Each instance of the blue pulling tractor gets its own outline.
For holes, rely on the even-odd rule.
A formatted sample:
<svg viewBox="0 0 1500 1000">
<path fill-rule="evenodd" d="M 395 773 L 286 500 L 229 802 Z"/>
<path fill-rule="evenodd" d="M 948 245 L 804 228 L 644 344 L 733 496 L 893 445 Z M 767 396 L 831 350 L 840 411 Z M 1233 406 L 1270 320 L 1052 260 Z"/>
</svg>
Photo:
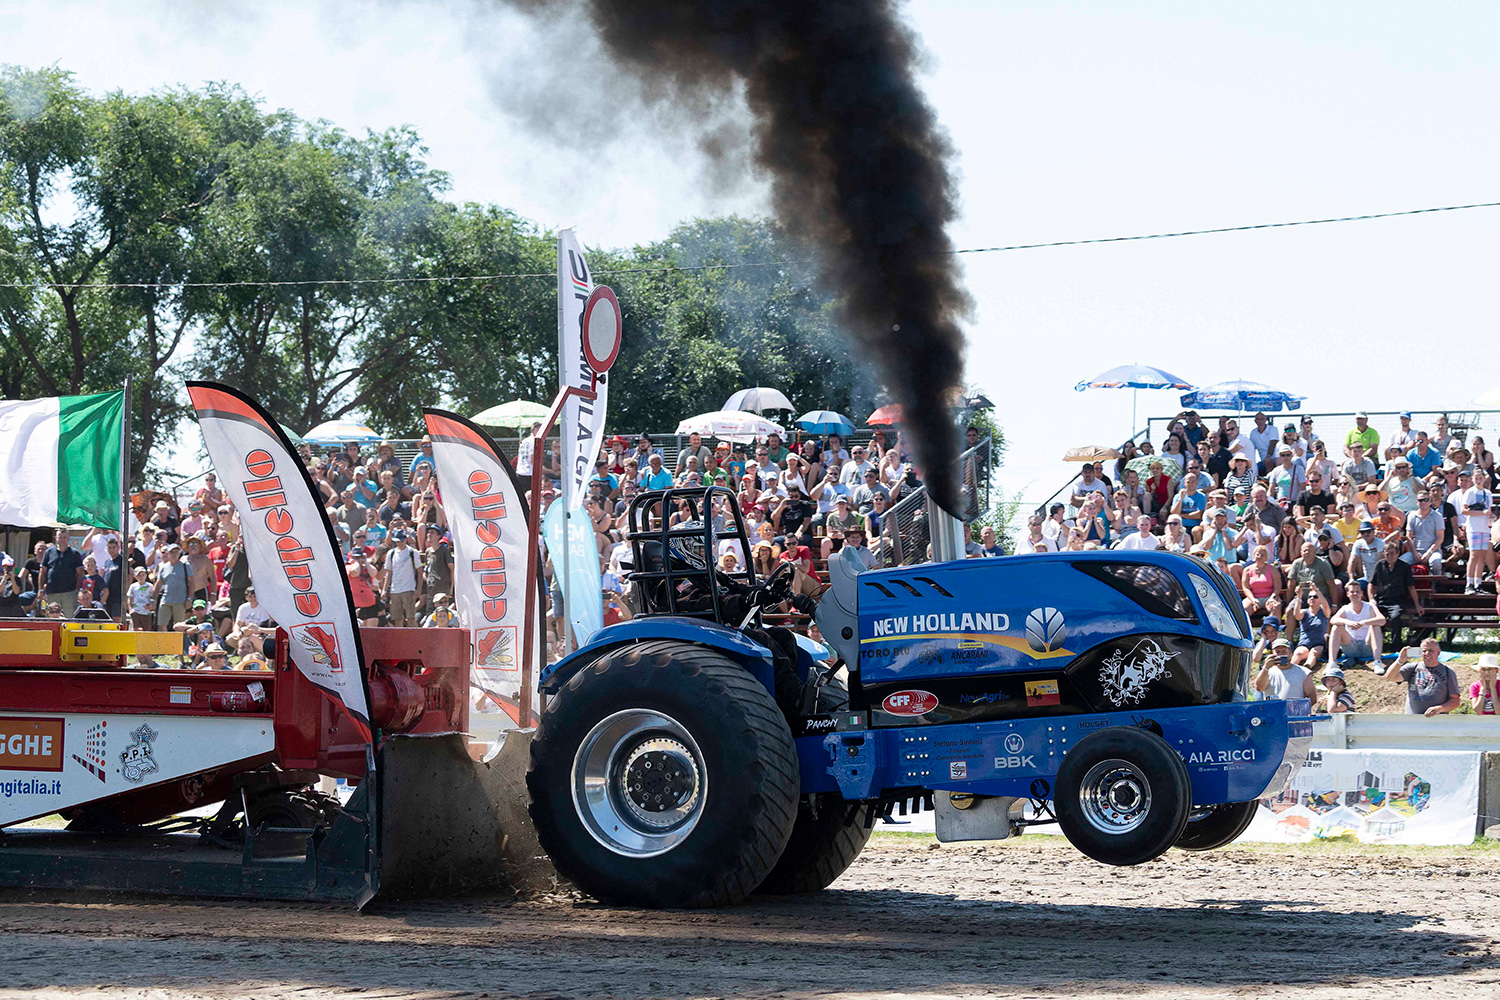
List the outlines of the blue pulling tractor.
<svg viewBox="0 0 1500 1000">
<path fill-rule="evenodd" d="M 1143 864 L 1172 847 L 1206 851 L 1232 842 L 1251 823 L 1259 797 L 1281 791 L 1304 759 L 1313 732 L 1308 702 L 1247 701 L 1251 630 L 1230 583 L 1210 565 L 1172 554 L 1104 551 L 952 561 L 868 571 L 851 552 L 830 560 L 831 587 L 816 601 L 792 595 L 790 563 L 764 579 L 716 570 L 714 555 L 725 538 L 745 544 L 745 528 L 728 489 L 650 491 L 633 499 L 627 523 L 643 615 L 604 630 L 542 676 L 549 699 L 532 744 L 527 780 L 537 837 L 562 874 L 603 902 L 640 906 L 710 906 L 736 903 L 752 893 L 816 892 L 851 865 L 881 815 L 931 807 L 939 840 L 1002 839 L 1051 821 L 1087 856 L 1114 865 Z M 762 616 L 790 601 L 815 618 L 836 659 Z M 688 518 L 673 528 L 663 514 L 686 504 Z"/>
</svg>

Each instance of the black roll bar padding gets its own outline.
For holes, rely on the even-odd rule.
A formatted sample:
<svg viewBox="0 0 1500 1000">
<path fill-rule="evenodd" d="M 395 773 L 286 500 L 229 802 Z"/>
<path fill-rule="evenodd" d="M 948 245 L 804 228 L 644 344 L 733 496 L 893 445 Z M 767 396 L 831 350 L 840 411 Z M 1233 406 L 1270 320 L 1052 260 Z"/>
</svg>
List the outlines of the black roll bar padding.
<svg viewBox="0 0 1500 1000">
<path fill-rule="evenodd" d="M 627 512 L 627 540 L 631 543 L 635 565 L 630 577 L 637 581 L 664 581 L 667 608 L 658 607 L 651 588 L 641 588 L 642 601 L 647 613 L 685 614 L 703 618 L 704 612 L 680 612 L 677 606 L 677 582 L 700 581 L 710 598 L 712 620 L 727 625 L 723 617 L 721 576 L 742 580 L 748 586 L 755 586 L 755 575 L 743 519 L 734 492 L 718 484 L 695 487 L 676 487 L 639 493 L 630 502 Z M 716 568 L 717 535 L 711 508 L 716 496 L 726 500 L 726 526 L 731 525 L 745 555 L 744 571 L 723 575 Z M 671 544 L 674 539 L 702 541 L 704 565 L 701 569 L 674 567 Z M 671 514 L 677 500 L 685 501 L 698 526 L 670 528 Z M 644 545 L 649 540 L 661 545 L 662 566 L 660 570 L 647 570 Z M 658 525 L 653 529 L 650 519 L 653 507 L 658 513 Z"/>
</svg>

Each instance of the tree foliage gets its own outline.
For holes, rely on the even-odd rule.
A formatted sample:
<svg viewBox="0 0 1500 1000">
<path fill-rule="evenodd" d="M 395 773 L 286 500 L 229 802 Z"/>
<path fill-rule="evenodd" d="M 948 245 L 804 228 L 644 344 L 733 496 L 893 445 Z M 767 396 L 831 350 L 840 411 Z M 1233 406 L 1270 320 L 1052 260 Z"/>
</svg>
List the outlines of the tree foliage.
<svg viewBox="0 0 1500 1000">
<path fill-rule="evenodd" d="M 0 391 L 8 398 L 101 391 L 133 379 L 134 468 L 164 461 L 163 446 L 186 415 L 183 377 L 214 378 L 242 387 L 299 432 L 330 418 L 360 418 L 398 437 L 418 433 L 420 407 L 438 402 L 468 413 L 516 397 L 548 402 L 558 386 L 555 236 L 498 206 L 445 201 L 447 176 L 429 165 L 419 135 L 408 127 L 358 136 L 264 107 L 231 84 L 137 95 L 86 93 L 65 70 L 0 67 L 0 284 L 0 323 Z M 732 218 L 685 221 L 663 240 L 622 250 L 590 249 L 595 276 L 617 289 L 625 315 L 625 342 L 612 378 L 610 426 L 624 430 L 667 429 L 749 385 L 776 385 L 803 408 L 833 408 L 858 419 L 883 399 L 878 378 L 833 322 L 831 291 L 816 286 L 813 256 L 769 221 Z M 470 276 L 519 274 L 541 276 L 461 281 Z"/>
</svg>

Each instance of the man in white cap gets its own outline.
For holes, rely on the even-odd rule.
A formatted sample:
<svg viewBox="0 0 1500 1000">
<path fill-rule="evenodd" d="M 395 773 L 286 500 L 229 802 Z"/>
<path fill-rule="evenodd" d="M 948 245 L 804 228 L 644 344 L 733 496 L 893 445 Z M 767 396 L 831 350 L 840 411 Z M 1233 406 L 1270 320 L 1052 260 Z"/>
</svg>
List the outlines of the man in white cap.
<svg viewBox="0 0 1500 1000">
<path fill-rule="evenodd" d="M 1263 660 L 1261 668 L 1254 680 L 1254 689 L 1264 693 L 1266 700 L 1292 700 L 1302 698 L 1313 700 L 1317 698 L 1316 687 L 1307 668 L 1292 662 L 1290 643 L 1284 636 L 1280 636 L 1272 642 L 1271 655 Z"/>
<path fill-rule="evenodd" d="M 1500 657 L 1495 654 L 1482 654 L 1478 663 L 1479 679 L 1470 685 L 1469 693 L 1472 711 L 1476 714 L 1493 716 L 1497 715 L 1497 705 L 1500 705 Z"/>
<path fill-rule="evenodd" d="M 1355 420 L 1356 426 L 1347 432 L 1345 444 L 1345 453 L 1352 458 L 1367 455 L 1373 460 L 1378 451 L 1380 439 L 1378 432 L 1369 426 L 1368 414 L 1363 411 L 1355 413 Z M 1352 449 L 1355 444 L 1360 445 L 1363 453 L 1356 457 Z"/>
</svg>

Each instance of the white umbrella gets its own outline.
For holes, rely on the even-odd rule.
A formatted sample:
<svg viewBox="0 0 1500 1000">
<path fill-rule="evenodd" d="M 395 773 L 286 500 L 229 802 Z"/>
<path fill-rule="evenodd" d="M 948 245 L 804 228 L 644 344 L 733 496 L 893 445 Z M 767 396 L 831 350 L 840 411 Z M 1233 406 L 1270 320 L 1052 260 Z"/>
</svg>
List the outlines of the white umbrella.
<svg viewBox="0 0 1500 1000">
<path fill-rule="evenodd" d="M 1475 402 L 1482 406 L 1500 406 L 1500 387 L 1497 387 L 1476 398 Z"/>
<path fill-rule="evenodd" d="M 334 420 L 324 422 L 306 432 L 302 437 L 306 442 L 319 445 L 336 444 L 352 442 L 361 443 L 369 443 L 381 441 L 383 436 L 367 426 L 345 421 Z"/>
<path fill-rule="evenodd" d="M 781 409 L 790 410 L 794 409 L 793 405 L 781 391 L 766 387 L 753 387 L 740 390 L 731 396 L 723 405 L 723 410 L 728 411 L 740 410 L 758 412 L 773 409 Z"/>
<path fill-rule="evenodd" d="M 726 409 L 693 416 L 682 420 L 675 431 L 679 435 L 697 433 L 701 435 L 739 442 L 745 442 L 774 433 L 784 436 L 784 430 L 780 425 L 750 412 Z"/>
</svg>

